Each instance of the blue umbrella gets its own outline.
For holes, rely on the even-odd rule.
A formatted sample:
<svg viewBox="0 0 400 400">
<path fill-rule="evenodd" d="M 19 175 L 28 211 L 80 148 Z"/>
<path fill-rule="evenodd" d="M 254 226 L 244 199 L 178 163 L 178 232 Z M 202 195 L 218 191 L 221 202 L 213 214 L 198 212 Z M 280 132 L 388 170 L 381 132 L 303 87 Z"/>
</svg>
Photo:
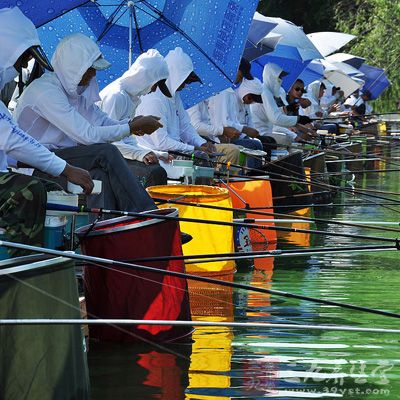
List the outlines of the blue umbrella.
<svg viewBox="0 0 400 400">
<path fill-rule="evenodd" d="M 269 52 L 273 51 L 281 37 L 280 35 L 275 35 L 272 40 L 264 43 L 263 40 L 277 25 L 277 23 L 275 23 L 257 19 L 257 12 L 255 15 L 251 23 L 243 55 L 243 57 L 250 61 L 251 61 Z"/>
<path fill-rule="evenodd" d="M 68 0 L 64 1 L 44 0 L 37 1 L 27 0 L 0 0 L 0 8 L 14 7 L 17 6 L 32 20 L 36 27 L 39 27 L 52 20 L 64 14 L 69 11 L 86 3 L 90 3 L 90 0 Z"/>
<path fill-rule="evenodd" d="M 374 67 L 364 63 L 359 69 L 364 75 L 362 79 L 366 82 L 363 87 L 363 91 L 368 90 L 371 94 L 371 100 L 378 98 L 381 93 L 391 84 L 387 77 L 384 70 L 379 68 Z"/>
<path fill-rule="evenodd" d="M 298 78 L 302 79 L 304 81 L 304 85 L 306 86 L 312 82 L 316 80 L 324 79 L 323 78 L 325 69 L 321 62 L 317 60 L 312 60 L 309 64 L 301 73 Z"/>
<path fill-rule="evenodd" d="M 302 60 L 297 48 L 290 46 L 278 44 L 274 51 L 257 59 L 252 62 L 252 68 L 251 70 L 254 76 L 262 80 L 262 74 L 264 66 L 268 63 L 274 63 L 280 66 L 285 71 L 290 74 L 283 78 L 282 87 L 287 91 L 289 90 L 298 77 L 311 61 L 312 60 Z"/>
<path fill-rule="evenodd" d="M 279 18 L 267 17 L 259 14 L 258 18 L 264 21 L 277 24 L 277 27 L 272 30 L 272 33 L 283 35 L 273 52 L 267 54 L 259 58 L 252 63 L 252 71 L 258 78 L 262 77 L 262 70 L 265 64 L 270 62 L 278 65 L 284 70 L 290 74 L 283 79 L 282 85 L 285 90 L 289 90 L 299 75 L 313 59 L 323 57 L 310 40 L 301 28 L 288 21 Z"/>
<path fill-rule="evenodd" d="M 151 48 L 156 48 L 165 56 L 169 50 L 179 46 L 191 56 L 197 74 L 202 78 L 204 85 L 192 85 L 182 92 L 182 98 L 186 106 L 190 106 L 230 86 L 235 79 L 240 59 L 242 55 L 249 27 L 259 0 L 221 0 L 217 2 L 209 0 L 143 0 L 127 1 L 116 0 L 80 1 L 63 1 L 61 6 L 54 7 L 55 0 L 43 0 L 39 2 L 34 0 L 4 1 L 0 0 L 0 7 L 21 4 L 21 9 L 40 27 L 39 34 L 47 54 L 52 54 L 57 44 L 62 37 L 74 32 L 82 32 L 97 41 L 105 57 L 113 63 L 112 67 L 104 73 L 99 74 L 99 86 L 103 87 L 123 73 L 129 67 L 129 54 L 134 57 Z M 130 52 L 130 42 L 133 46 Z"/>
</svg>

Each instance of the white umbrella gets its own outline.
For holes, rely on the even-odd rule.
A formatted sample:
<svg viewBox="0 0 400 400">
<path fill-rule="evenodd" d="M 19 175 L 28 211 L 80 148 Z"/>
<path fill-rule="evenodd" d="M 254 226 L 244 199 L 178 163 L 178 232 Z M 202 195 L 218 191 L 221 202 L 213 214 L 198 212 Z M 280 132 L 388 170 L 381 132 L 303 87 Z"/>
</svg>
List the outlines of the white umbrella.
<svg viewBox="0 0 400 400">
<path fill-rule="evenodd" d="M 339 69 L 335 66 L 325 60 L 320 60 L 325 69 L 324 72 L 324 77 L 329 81 L 336 87 L 340 87 L 344 93 L 345 99 L 355 91 L 359 89 L 364 85 L 364 81 L 357 77 L 350 77 L 344 72 Z"/>
<path fill-rule="evenodd" d="M 356 36 L 349 34 L 338 32 L 317 32 L 306 35 L 323 56 L 329 55 L 337 51 L 356 37 Z"/>
<path fill-rule="evenodd" d="M 271 23 L 276 23 L 277 25 L 266 38 L 267 40 L 269 35 L 274 34 L 282 35 L 278 45 L 284 45 L 297 48 L 302 60 L 309 60 L 317 58 L 322 58 L 323 56 L 317 49 L 301 28 L 289 21 L 282 19 L 283 18 L 268 17 L 256 12 L 254 16 L 254 19 Z M 260 42 L 263 43 L 264 39 Z"/>
<path fill-rule="evenodd" d="M 362 78 L 364 75 L 360 70 L 355 68 L 348 64 L 343 62 L 335 61 L 331 60 L 331 59 L 329 55 L 325 60 L 321 60 L 321 61 L 324 66 L 327 65 L 327 68 L 334 66 L 335 67 L 339 70 L 343 72 L 348 76 Z"/>
<path fill-rule="evenodd" d="M 359 69 L 365 61 L 365 59 L 361 57 L 346 53 L 336 53 L 327 57 L 327 60 L 332 61 L 343 62 L 357 69 Z"/>
<path fill-rule="evenodd" d="M 250 61 L 252 61 L 260 57 L 265 54 L 272 52 L 276 47 L 281 39 L 282 39 L 282 35 L 278 34 L 271 32 L 266 36 L 258 43 L 256 47 L 248 47 L 244 49 L 243 57 Z"/>
</svg>

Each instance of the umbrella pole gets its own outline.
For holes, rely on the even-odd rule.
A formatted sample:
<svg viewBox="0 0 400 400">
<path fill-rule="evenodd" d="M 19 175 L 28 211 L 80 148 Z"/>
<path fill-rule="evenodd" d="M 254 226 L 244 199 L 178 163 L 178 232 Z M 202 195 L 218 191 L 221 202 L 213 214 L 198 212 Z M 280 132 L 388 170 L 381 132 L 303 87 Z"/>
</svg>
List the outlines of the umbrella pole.
<svg viewBox="0 0 400 400">
<path fill-rule="evenodd" d="M 133 1 L 129 1 L 127 2 L 127 6 L 129 9 L 129 60 L 128 58 L 129 68 L 130 68 L 132 64 L 133 45 L 132 41 L 133 25 L 133 13 L 134 3 Z"/>
</svg>

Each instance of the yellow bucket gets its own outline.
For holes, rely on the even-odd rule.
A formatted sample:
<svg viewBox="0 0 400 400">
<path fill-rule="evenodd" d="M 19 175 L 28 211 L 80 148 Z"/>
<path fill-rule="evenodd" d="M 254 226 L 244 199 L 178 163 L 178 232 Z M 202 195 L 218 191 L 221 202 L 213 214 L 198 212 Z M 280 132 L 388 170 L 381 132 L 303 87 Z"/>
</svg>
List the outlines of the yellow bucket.
<svg viewBox="0 0 400 400">
<path fill-rule="evenodd" d="M 177 199 L 177 200 L 193 204 L 193 206 L 181 205 L 171 203 L 171 207 L 178 208 L 180 217 L 229 222 L 233 222 L 233 212 L 206 208 L 196 207 L 196 204 L 200 204 L 232 208 L 231 198 L 227 189 L 217 187 L 197 185 L 160 185 L 146 188 L 149 194 L 153 199 L 172 200 Z M 233 230 L 232 226 L 227 226 L 185 222 L 180 222 L 181 231 L 190 234 L 194 238 L 190 242 L 183 245 L 183 252 L 185 255 L 227 253 L 234 251 L 233 236 Z M 193 263 L 190 260 L 186 265 L 187 272 L 226 272 L 234 270 L 235 266 L 234 261 L 225 261 L 205 263 Z M 168 207 L 168 204 L 160 204 L 159 207 Z"/>
</svg>

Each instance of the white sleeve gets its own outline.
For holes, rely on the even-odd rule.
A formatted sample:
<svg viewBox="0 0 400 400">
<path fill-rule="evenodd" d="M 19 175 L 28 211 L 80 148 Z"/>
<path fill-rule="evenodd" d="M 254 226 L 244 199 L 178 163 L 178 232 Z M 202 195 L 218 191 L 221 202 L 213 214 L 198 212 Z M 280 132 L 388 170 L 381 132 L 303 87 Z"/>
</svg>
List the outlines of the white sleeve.
<svg viewBox="0 0 400 400">
<path fill-rule="evenodd" d="M 136 111 L 136 115 L 151 115 L 160 117 L 160 122 L 163 126 L 150 135 L 146 135 L 138 137 L 137 138 L 138 143 L 143 146 L 158 151 L 176 151 L 188 153 L 194 152 L 194 146 L 189 144 L 183 143 L 180 141 L 176 140 L 168 135 L 168 122 L 167 117 L 168 111 L 161 101 L 153 96 L 144 96 Z"/>
<path fill-rule="evenodd" d="M 283 133 L 284 134 L 289 137 L 293 140 L 297 137 L 297 134 L 293 132 L 287 128 L 280 126 L 274 126 L 273 128 L 273 132 Z"/>
<path fill-rule="evenodd" d="M 129 114 L 129 109 L 127 99 L 124 95 L 119 92 L 111 94 L 107 94 L 100 103 L 100 107 L 102 111 L 106 113 L 111 119 L 119 121 L 132 117 Z"/>
<path fill-rule="evenodd" d="M 13 120 L 3 103 L 0 102 L 0 149 L 14 159 L 29 165 L 53 176 L 59 176 L 65 168 L 66 162 L 51 152 L 37 141 L 19 128 L 17 124 Z"/>
<path fill-rule="evenodd" d="M 176 105 L 178 113 L 180 129 L 180 136 L 183 142 L 191 144 L 195 147 L 199 147 L 207 142 L 207 141 L 198 134 L 196 130 L 191 123 L 188 113 L 185 109 L 179 95 L 177 95 L 176 100 Z"/>
<path fill-rule="evenodd" d="M 201 109 L 202 105 L 200 103 L 187 110 L 191 121 L 191 123 L 196 130 L 199 135 L 212 139 L 223 134 L 223 127 L 222 125 L 218 127 L 207 123 L 202 120 Z"/>
<path fill-rule="evenodd" d="M 268 119 L 272 124 L 281 126 L 285 127 L 289 127 L 293 126 L 297 124 L 297 116 L 289 116 L 285 114 L 279 109 L 271 92 L 267 90 L 263 90 L 262 97 L 264 110 Z"/>
<path fill-rule="evenodd" d="M 131 160 L 136 160 L 142 162 L 144 157 L 152 150 L 150 149 L 146 149 L 138 144 L 138 143 L 134 136 L 130 136 L 121 140 L 123 141 L 113 142 L 113 143 L 120 151 L 124 158 Z"/>
<path fill-rule="evenodd" d="M 212 122 L 214 126 L 232 127 L 236 129 L 240 132 L 242 132 L 244 125 L 240 124 L 236 115 L 234 106 L 230 100 L 229 95 L 226 91 L 223 91 L 209 99 L 209 107 L 212 108 Z"/>
<path fill-rule="evenodd" d="M 62 97 L 57 91 L 46 91 L 45 95 L 39 96 L 34 107 L 36 111 L 44 118 L 63 132 L 73 140 L 81 144 L 86 145 L 100 143 L 117 141 L 130 134 L 130 129 L 128 124 L 119 124 L 112 120 L 96 106 L 94 110 L 97 113 L 96 118 L 100 121 L 113 123 L 112 125 L 100 126 L 94 126 L 86 119 L 68 102 L 67 98 Z"/>
</svg>

